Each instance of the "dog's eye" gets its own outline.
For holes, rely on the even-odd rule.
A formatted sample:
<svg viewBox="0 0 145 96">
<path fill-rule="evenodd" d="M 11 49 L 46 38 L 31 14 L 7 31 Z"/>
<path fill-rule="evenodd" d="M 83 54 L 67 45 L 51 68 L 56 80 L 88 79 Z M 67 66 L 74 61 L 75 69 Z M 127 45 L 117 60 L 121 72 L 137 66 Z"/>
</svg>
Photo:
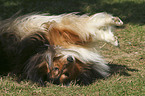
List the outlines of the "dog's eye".
<svg viewBox="0 0 145 96">
<path fill-rule="evenodd" d="M 54 67 L 53 69 L 54 71 L 58 71 L 60 69 L 58 67 Z"/>
<path fill-rule="evenodd" d="M 67 59 L 68 62 L 74 62 L 74 60 L 72 56 L 68 56 Z"/>
</svg>

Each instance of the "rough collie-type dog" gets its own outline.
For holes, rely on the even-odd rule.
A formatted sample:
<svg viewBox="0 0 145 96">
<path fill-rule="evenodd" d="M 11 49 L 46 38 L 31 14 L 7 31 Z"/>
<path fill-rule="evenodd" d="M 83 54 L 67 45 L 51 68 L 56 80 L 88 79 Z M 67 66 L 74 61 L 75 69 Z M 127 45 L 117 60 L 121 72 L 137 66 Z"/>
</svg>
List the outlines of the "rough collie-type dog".
<svg viewBox="0 0 145 96">
<path fill-rule="evenodd" d="M 86 15 L 77 15 L 74 13 L 69 14 L 65 14 L 54 16 L 50 16 L 34 14 L 31 14 L 15 18 L 11 18 L 3 21 L 1 21 L 0 30 L 0 44 L 1 66 L 5 66 L 7 64 L 6 68 L 8 68 L 11 72 L 21 76 L 23 78 L 29 79 L 35 82 L 38 82 L 42 84 L 46 81 L 56 84 L 69 84 L 70 82 L 74 82 L 78 84 L 87 85 L 91 83 L 98 78 L 106 78 L 109 74 L 109 68 L 107 64 L 99 54 L 96 49 L 97 43 L 98 40 L 108 42 L 115 46 L 119 46 L 117 38 L 113 33 L 113 26 L 119 26 L 124 23 L 117 17 L 113 17 L 112 15 L 105 13 L 98 13 L 90 16 Z"/>
</svg>

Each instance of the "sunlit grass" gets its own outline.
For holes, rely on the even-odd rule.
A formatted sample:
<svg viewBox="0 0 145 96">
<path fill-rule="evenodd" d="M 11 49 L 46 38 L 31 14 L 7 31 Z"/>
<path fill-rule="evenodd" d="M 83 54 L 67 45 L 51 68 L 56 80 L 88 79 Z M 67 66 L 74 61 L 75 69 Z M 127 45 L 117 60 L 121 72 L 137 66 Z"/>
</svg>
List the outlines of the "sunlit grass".
<svg viewBox="0 0 145 96">
<path fill-rule="evenodd" d="M 144 96 L 145 94 L 145 37 L 145 18 L 144 20 L 145 13 L 144 8 L 145 10 L 145 0 L 0 0 L 1 5 L 0 6 L 0 13 L 1 19 L 5 19 L 11 16 L 20 10 L 22 10 L 20 14 L 24 14 L 34 12 L 40 12 L 42 13 L 47 12 L 51 14 L 57 14 L 75 12 L 80 12 L 80 14 L 87 13 L 91 14 L 101 12 L 107 12 L 120 17 L 124 22 L 124 26 L 118 28 L 116 34 L 119 39 L 120 43 L 120 48 L 115 47 L 109 44 L 107 44 L 101 48 L 100 53 L 103 55 L 107 62 L 110 62 L 109 65 L 112 69 L 111 71 L 112 75 L 105 79 L 96 80 L 92 85 L 86 86 L 73 85 L 67 86 L 55 85 L 48 83 L 46 87 L 41 87 L 36 84 L 34 84 L 30 81 L 25 81 L 17 82 L 16 79 L 18 77 L 1 76 L 0 81 L 0 95 L 6 95 L 23 96 L 38 95 L 42 96 L 47 95 L 47 96 L 51 95 L 58 95 L 56 96 L 62 95 L 66 96 L 73 95 L 78 96 L 76 95 L 87 96 L 85 95 L 92 96 Z M 104 43 L 100 43 L 101 47 Z"/>
</svg>

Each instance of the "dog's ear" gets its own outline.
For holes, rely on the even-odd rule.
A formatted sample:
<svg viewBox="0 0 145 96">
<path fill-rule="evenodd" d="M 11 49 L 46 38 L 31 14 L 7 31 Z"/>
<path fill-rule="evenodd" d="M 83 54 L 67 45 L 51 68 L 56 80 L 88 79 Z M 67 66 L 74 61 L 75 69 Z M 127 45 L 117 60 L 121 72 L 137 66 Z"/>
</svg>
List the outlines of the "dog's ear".
<svg viewBox="0 0 145 96">
<path fill-rule="evenodd" d="M 47 39 L 46 39 L 44 34 L 40 32 L 34 32 L 36 33 L 28 36 L 27 36 L 21 40 L 18 44 L 18 46 L 16 50 L 16 54 L 15 52 L 16 55 L 14 59 L 16 61 L 12 61 L 17 65 L 20 66 L 22 65 L 29 59 L 33 56 L 36 55 L 36 54 L 41 52 L 42 53 L 46 51 L 48 47 L 43 44 L 48 44 L 49 46 L 49 43 Z"/>
<path fill-rule="evenodd" d="M 33 55 L 26 60 L 22 62 L 24 67 L 23 66 L 24 74 L 26 74 L 28 79 L 30 79 L 35 82 L 44 83 L 44 81 L 49 81 L 49 73 L 51 70 L 52 68 L 53 70 L 53 56 L 56 54 L 48 47 L 52 47 L 51 46 L 47 46 L 47 49 L 46 46 L 47 45 L 45 45 L 42 47 L 38 49 L 42 50 L 40 51 L 36 54 Z M 43 48 L 43 47 L 45 46 L 45 48 Z"/>
<path fill-rule="evenodd" d="M 45 50 L 49 49 L 49 44 L 45 44 L 41 45 L 36 48 L 35 49 L 36 54 L 37 53 L 47 51 Z"/>
<path fill-rule="evenodd" d="M 22 39 L 19 44 L 19 48 L 18 46 L 19 50 L 18 48 L 20 54 L 24 52 L 25 53 L 26 51 L 27 54 L 31 54 L 31 55 L 40 52 L 38 51 L 46 50 L 48 47 L 43 44 L 48 44 L 49 46 L 49 42 L 46 35 L 42 32 L 35 32 L 35 34 L 33 34 Z"/>
</svg>

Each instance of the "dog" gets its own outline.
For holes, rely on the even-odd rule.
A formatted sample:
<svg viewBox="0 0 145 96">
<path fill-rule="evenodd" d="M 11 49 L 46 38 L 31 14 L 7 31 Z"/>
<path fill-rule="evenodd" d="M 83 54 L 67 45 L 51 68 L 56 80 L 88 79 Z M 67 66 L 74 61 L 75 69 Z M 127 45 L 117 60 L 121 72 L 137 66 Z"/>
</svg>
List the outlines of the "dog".
<svg viewBox="0 0 145 96">
<path fill-rule="evenodd" d="M 107 64 L 101 55 L 97 51 L 96 46 L 98 41 L 104 41 L 112 44 L 115 46 L 120 46 L 117 37 L 113 33 L 114 26 L 120 26 L 124 23 L 117 17 L 113 17 L 112 15 L 105 13 L 99 13 L 89 16 L 85 14 L 83 15 L 78 15 L 75 13 L 71 13 L 67 14 L 48 16 L 45 14 L 29 14 L 15 18 L 11 18 L 0 22 L 0 41 L 1 57 L 3 56 L 4 60 L 8 61 L 7 69 L 8 68 L 15 74 L 20 74 L 24 78 L 29 79 L 35 82 L 38 82 L 43 85 L 45 81 L 47 81 L 56 84 L 62 84 L 69 85 L 71 81 L 81 85 L 86 85 L 90 84 L 96 80 L 96 78 L 106 78 L 109 74 L 109 68 Z M 5 65 L 3 63 L 1 66 Z"/>
</svg>

